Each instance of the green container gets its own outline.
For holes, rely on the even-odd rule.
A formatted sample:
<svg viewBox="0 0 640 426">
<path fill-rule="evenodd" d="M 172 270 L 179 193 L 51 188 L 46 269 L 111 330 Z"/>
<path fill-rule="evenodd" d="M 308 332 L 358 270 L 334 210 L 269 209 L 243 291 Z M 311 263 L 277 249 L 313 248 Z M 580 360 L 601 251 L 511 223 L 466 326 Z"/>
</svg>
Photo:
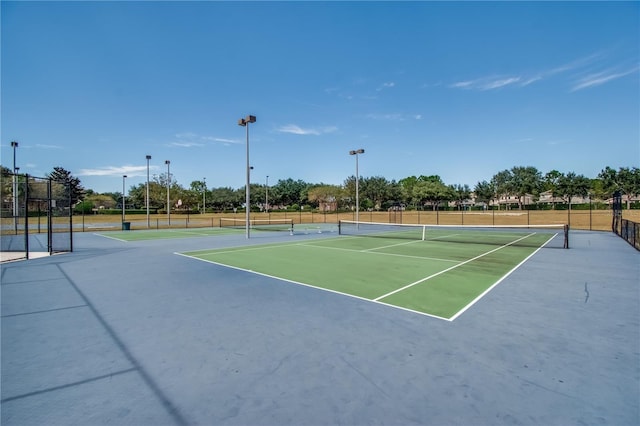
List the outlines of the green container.
<svg viewBox="0 0 640 426">
<path fill-rule="evenodd" d="M 130 230 L 131 222 L 122 222 L 122 230 L 128 230 L 126 231 Z"/>
</svg>

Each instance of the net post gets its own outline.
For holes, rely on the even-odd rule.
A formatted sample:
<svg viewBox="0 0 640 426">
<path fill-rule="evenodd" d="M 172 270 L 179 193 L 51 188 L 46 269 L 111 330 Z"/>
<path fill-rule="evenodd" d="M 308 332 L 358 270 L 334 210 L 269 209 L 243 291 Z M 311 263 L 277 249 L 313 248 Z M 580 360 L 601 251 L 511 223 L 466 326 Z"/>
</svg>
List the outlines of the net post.
<svg viewBox="0 0 640 426">
<path fill-rule="evenodd" d="M 569 226 L 570 225 L 566 224 L 564 226 L 564 247 L 565 249 L 569 249 Z"/>
<path fill-rule="evenodd" d="M 342 235 L 341 228 L 342 219 L 341 221 L 339 218 L 338 223 L 338 234 L 341 235 Z"/>
<path fill-rule="evenodd" d="M 426 226 L 425 224 L 422 228 L 422 241 L 425 241 L 426 237 Z"/>
</svg>

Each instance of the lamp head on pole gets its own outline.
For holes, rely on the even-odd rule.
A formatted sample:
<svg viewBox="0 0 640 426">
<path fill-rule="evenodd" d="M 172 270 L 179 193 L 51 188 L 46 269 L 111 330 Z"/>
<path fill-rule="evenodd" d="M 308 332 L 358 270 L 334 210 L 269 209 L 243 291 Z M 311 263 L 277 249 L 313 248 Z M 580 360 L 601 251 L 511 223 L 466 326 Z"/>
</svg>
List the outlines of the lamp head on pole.
<svg viewBox="0 0 640 426">
<path fill-rule="evenodd" d="M 351 155 L 362 154 L 366 151 L 363 149 L 359 149 L 357 150 L 353 150 L 349 151 L 350 156 Z"/>
<path fill-rule="evenodd" d="M 146 159 L 149 160 L 152 158 L 151 155 L 146 155 Z"/>
<path fill-rule="evenodd" d="M 256 117 L 251 115 L 248 115 L 247 117 L 239 119 L 238 121 L 238 125 L 243 126 L 243 127 L 250 123 L 255 123 L 256 121 Z"/>
<path fill-rule="evenodd" d="M 15 148 L 18 147 L 18 142 L 16 141 L 12 141 L 11 143 L 11 147 Z"/>
</svg>

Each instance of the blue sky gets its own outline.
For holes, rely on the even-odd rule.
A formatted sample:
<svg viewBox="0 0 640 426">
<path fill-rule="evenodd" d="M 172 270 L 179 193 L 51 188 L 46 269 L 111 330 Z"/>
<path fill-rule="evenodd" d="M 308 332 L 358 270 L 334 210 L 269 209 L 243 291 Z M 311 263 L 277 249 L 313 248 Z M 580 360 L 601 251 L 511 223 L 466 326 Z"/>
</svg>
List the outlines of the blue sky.
<svg viewBox="0 0 640 426">
<path fill-rule="evenodd" d="M 206 177 L 208 187 L 245 186 L 245 129 L 237 125 L 238 119 L 252 113 L 258 121 L 250 127 L 251 182 L 273 184 L 288 177 L 314 183 L 341 184 L 356 171 L 349 149 L 366 149 L 359 159 L 359 174 L 398 180 L 411 175 L 440 175 L 447 184 L 467 184 L 471 186 L 513 166 L 536 166 L 543 174 L 553 169 L 595 177 L 605 167 L 640 166 L 640 2 L 142 2 L 1 2 L 2 166 L 13 167 L 11 141 L 18 141 L 17 164 L 21 171 L 41 177 L 59 165 L 81 179 L 83 186 L 98 192 L 120 192 L 123 174 L 128 174 L 127 187 L 146 181 L 146 154 L 151 155 L 150 174 L 166 173 L 165 160 L 170 160 L 172 176 L 183 186 Z"/>
</svg>

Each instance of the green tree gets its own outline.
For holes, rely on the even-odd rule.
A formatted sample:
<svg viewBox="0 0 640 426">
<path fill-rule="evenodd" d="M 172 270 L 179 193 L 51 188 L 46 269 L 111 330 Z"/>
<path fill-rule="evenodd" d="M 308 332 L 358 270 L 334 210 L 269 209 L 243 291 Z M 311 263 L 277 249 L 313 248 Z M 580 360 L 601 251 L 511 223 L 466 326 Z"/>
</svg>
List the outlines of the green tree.
<svg viewBox="0 0 640 426">
<path fill-rule="evenodd" d="M 319 184 L 320 185 L 315 185 L 309 188 L 308 193 L 308 200 L 316 207 L 323 205 L 326 207 L 333 204 L 337 207 L 345 192 L 343 188 L 337 185 L 333 185 Z"/>
<path fill-rule="evenodd" d="M 379 176 L 362 179 L 362 186 L 359 188 L 361 200 L 370 200 L 371 204 L 368 208 L 373 208 L 379 211 L 385 201 L 390 197 L 390 183 L 386 178 Z"/>
<path fill-rule="evenodd" d="M 539 195 L 542 182 L 541 173 L 534 167 L 530 166 L 524 167 L 518 166 L 511 169 L 511 187 L 514 195 L 518 196 L 518 205 L 520 210 L 522 210 L 525 198 L 528 194 L 536 197 Z"/>
<path fill-rule="evenodd" d="M 75 177 L 68 171 L 61 167 L 54 167 L 53 171 L 47 175 L 53 181 L 64 185 L 64 194 L 60 194 L 66 199 L 70 199 L 71 206 L 75 204 L 84 197 L 84 189 L 81 184 L 79 178 Z"/>
<path fill-rule="evenodd" d="M 307 200 L 307 189 L 309 184 L 301 180 L 294 180 L 290 178 L 285 180 L 280 180 L 270 188 L 269 194 L 269 198 L 274 200 L 269 202 L 272 204 L 280 204 L 286 206 L 290 206 L 294 204 L 304 204 Z"/>
<path fill-rule="evenodd" d="M 439 176 L 431 176 L 423 180 L 421 179 L 416 182 L 413 189 L 413 197 L 422 205 L 430 204 L 435 212 L 441 203 L 452 200 L 454 196 L 452 189 L 443 183 Z"/>
<path fill-rule="evenodd" d="M 494 197 L 498 202 L 498 209 L 500 209 L 500 204 L 499 202 L 501 197 L 506 197 L 512 194 L 513 189 L 512 180 L 512 173 L 508 170 L 504 170 L 494 175 L 491 180 L 491 185 L 495 192 Z"/>
<path fill-rule="evenodd" d="M 558 183 L 559 179 L 562 177 L 562 173 L 556 170 L 551 171 L 546 173 L 543 178 L 542 187 L 545 191 L 551 191 L 552 194 L 555 193 Z M 555 209 L 555 199 L 552 204 L 552 208 Z"/>
<path fill-rule="evenodd" d="M 488 182 L 486 181 L 478 182 L 475 187 L 474 191 L 476 198 L 476 202 L 483 202 L 488 206 L 493 199 L 495 195 L 496 191 L 492 183 Z"/>
<path fill-rule="evenodd" d="M 95 194 L 96 193 L 86 196 L 84 201 L 91 203 L 93 209 L 100 209 L 102 208 L 107 209 L 112 209 L 116 208 L 118 202 L 114 198 L 115 193 Z"/>
<path fill-rule="evenodd" d="M 382 209 L 387 209 L 394 206 L 398 206 L 400 204 L 404 204 L 403 190 L 400 184 L 394 180 L 388 183 L 388 192 L 387 199 L 382 205 Z"/>
<path fill-rule="evenodd" d="M 418 204 L 417 200 L 413 197 L 413 189 L 418 180 L 417 176 L 409 176 L 398 181 L 400 187 L 401 193 L 401 198 L 404 203 L 408 205 L 413 204 L 414 208 L 417 208 Z"/>
<path fill-rule="evenodd" d="M 236 190 L 229 187 L 218 187 L 220 188 L 215 188 L 210 191 L 210 201 L 207 201 L 207 204 L 218 210 L 237 208 L 239 206 L 243 203 L 245 198 L 244 191 Z"/>
<path fill-rule="evenodd" d="M 571 209 L 571 202 L 573 197 L 577 196 L 586 197 L 589 193 L 591 186 L 591 181 L 583 175 L 576 175 L 573 171 L 566 174 L 562 174 L 558 179 L 553 195 L 560 197 L 567 201 L 570 211 Z"/>
<path fill-rule="evenodd" d="M 162 207 L 166 210 L 168 208 L 167 203 L 167 183 L 169 183 L 169 206 L 174 206 L 182 194 L 183 189 L 172 174 L 163 173 L 158 175 L 154 175 L 150 184 L 150 205 L 158 207 Z"/>
<path fill-rule="evenodd" d="M 356 200 L 356 179 L 355 175 L 353 175 L 344 180 L 343 186 L 345 191 L 345 195 L 344 200 L 351 209 L 355 210 Z M 363 184 L 363 177 L 359 175 L 358 186 L 358 197 L 360 194 L 360 189 Z"/>
<path fill-rule="evenodd" d="M 453 199 L 456 203 L 458 210 L 460 210 L 464 204 L 464 201 L 469 200 L 471 193 L 470 187 L 466 184 L 455 184 L 450 186 L 451 191 L 452 193 Z"/>
<path fill-rule="evenodd" d="M 606 197 L 611 197 L 615 191 L 620 191 L 622 194 L 627 195 L 627 208 L 630 208 L 631 197 L 638 196 L 640 193 L 640 169 L 636 167 L 631 168 L 625 167 L 620 167 L 618 171 L 615 170 L 607 166 L 606 168 L 602 170 L 598 176 L 602 181 L 602 185 L 605 191 Z"/>
</svg>

